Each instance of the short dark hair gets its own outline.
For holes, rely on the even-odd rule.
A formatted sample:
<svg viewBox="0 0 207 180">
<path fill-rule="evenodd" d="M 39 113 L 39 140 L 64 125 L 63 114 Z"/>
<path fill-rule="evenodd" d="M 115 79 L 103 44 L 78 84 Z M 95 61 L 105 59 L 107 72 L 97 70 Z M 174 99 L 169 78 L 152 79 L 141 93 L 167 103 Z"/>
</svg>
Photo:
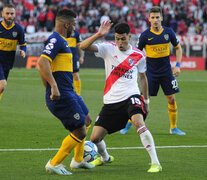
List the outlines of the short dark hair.
<svg viewBox="0 0 207 180">
<path fill-rule="evenodd" d="M 62 9 L 58 11 L 56 17 L 56 19 L 60 19 L 66 21 L 73 19 L 71 18 L 76 18 L 76 13 L 74 11 L 67 9 Z"/>
<path fill-rule="evenodd" d="M 122 34 L 126 33 L 127 34 L 131 33 L 130 32 L 130 26 L 126 23 L 119 23 L 115 25 L 114 30 L 115 28 L 115 33 Z"/>
<path fill-rule="evenodd" d="M 6 8 L 14 8 L 15 10 L 15 6 L 12 4 L 8 4 L 4 5 L 3 9 Z"/>
<path fill-rule="evenodd" d="M 150 9 L 149 14 L 152 13 L 160 13 L 162 16 L 162 11 L 161 7 L 157 6 L 154 6 Z"/>
</svg>

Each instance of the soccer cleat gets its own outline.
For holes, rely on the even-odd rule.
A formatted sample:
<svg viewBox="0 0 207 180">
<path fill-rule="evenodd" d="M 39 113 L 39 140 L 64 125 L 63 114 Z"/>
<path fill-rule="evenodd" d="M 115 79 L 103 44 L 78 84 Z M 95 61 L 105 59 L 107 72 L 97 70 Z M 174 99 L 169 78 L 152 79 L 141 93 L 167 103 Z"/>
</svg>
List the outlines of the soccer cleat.
<svg viewBox="0 0 207 180">
<path fill-rule="evenodd" d="M 50 161 L 52 160 L 49 160 L 45 167 L 46 171 L 46 172 L 51 173 L 62 175 L 71 175 L 72 173 L 66 170 L 64 166 L 65 165 L 60 164 L 55 166 L 51 165 Z"/>
<path fill-rule="evenodd" d="M 110 155 L 109 160 L 105 161 L 103 161 L 101 157 L 96 158 L 94 161 L 90 162 L 90 164 L 92 164 L 96 166 L 100 166 L 106 163 L 110 163 L 114 161 L 114 157 L 112 155 L 111 157 Z"/>
<path fill-rule="evenodd" d="M 80 163 L 76 162 L 74 158 L 73 158 L 70 164 L 70 168 L 73 169 L 80 169 L 78 168 L 91 169 L 95 167 L 95 165 L 94 164 L 90 164 L 90 163 L 84 161 L 84 160 L 81 162 Z"/>
<path fill-rule="evenodd" d="M 177 128 L 173 128 L 175 129 L 170 129 L 170 134 L 179 135 L 187 135 L 185 134 L 187 133 L 183 132 Z"/>
<path fill-rule="evenodd" d="M 155 173 L 163 171 L 162 170 L 162 166 L 157 164 L 151 164 L 151 166 L 149 170 L 147 172 L 151 173 Z"/>
<path fill-rule="evenodd" d="M 132 124 L 133 123 L 127 122 L 127 123 L 125 127 L 126 128 L 121 129 L 120 132 L 122 134 L 127 134 L 127 133 L 129 130 Z"/>
</svg>

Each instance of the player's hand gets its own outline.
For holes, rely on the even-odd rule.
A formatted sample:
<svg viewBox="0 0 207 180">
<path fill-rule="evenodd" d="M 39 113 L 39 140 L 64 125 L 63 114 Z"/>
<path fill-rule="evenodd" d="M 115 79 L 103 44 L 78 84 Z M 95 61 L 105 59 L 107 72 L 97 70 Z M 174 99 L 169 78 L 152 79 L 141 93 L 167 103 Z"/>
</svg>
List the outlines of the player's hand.
<svg viewBox="0 0 207 180">
<path fill-rule="evenodd" d="M 180 74 L 180 68 L 176 66 L 175 67 L 173 71 L 173 75 L 176 77 L 178 77 Z"/>
<path fill-rule="evenodd" d="M 52 101 L 55 101 L 60 100 L 60 93 L 57 86 L 53 86 L 55 87 L 51 87 L 51 96 L 50 97 Z"/>
<path fill-rule="evenodd" d="M 80 65 L 81 64 L 85 63 L 84 62 L 84 59 L 81 55 L 79 58 Z"/>
<path fill-rule="evenodd" d="M 26 55 L 25 51 L 21 50 L 19 50 L 20 55 L 21 55 L 24 59 Z"/>
<path fill-rule="evenodd" d="M 108 34 L 108 33 L 110 29 L 113 24 L 113 22 L 112 24 L 110 20 L 106 20 L 108 21 L 103 21 L 98 31 L 99 36 L 103 36 L 107 34 Z"/>
</svg>

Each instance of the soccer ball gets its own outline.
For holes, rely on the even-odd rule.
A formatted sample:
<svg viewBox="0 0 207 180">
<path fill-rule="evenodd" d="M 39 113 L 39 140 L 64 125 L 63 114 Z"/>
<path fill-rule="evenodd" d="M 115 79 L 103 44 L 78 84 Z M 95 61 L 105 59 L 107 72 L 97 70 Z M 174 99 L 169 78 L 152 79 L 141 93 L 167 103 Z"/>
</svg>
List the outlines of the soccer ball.
<svg viewBox="0 0 207 180">
<path fill-rule="evenodd" d="M 85 141 L 84 150 L 84 161 L 89 162 L 90 162 L 96 159 L 97 155 L 98 155 L 98 151 L 97 147 L 93 142 L 89 141 Z"/>
</svg>

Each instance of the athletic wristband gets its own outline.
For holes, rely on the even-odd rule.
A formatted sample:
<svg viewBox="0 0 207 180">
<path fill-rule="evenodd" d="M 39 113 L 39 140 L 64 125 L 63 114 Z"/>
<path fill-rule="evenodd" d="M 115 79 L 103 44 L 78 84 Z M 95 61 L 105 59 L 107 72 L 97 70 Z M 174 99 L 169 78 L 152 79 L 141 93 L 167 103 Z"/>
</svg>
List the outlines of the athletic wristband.
<svg viewBox="0 0 207 180">
<path fill-rule="evenodd" d="M 147 104 L 149 104 L 150 103 L 150 99 L 148 98 L 149 99 L 144 99 L 144 103 Z"/>
<path fill-rule="evenodd" d="M 180 62 L 177 62 L 175 66 L 180 68 Z"/>
</svg>

